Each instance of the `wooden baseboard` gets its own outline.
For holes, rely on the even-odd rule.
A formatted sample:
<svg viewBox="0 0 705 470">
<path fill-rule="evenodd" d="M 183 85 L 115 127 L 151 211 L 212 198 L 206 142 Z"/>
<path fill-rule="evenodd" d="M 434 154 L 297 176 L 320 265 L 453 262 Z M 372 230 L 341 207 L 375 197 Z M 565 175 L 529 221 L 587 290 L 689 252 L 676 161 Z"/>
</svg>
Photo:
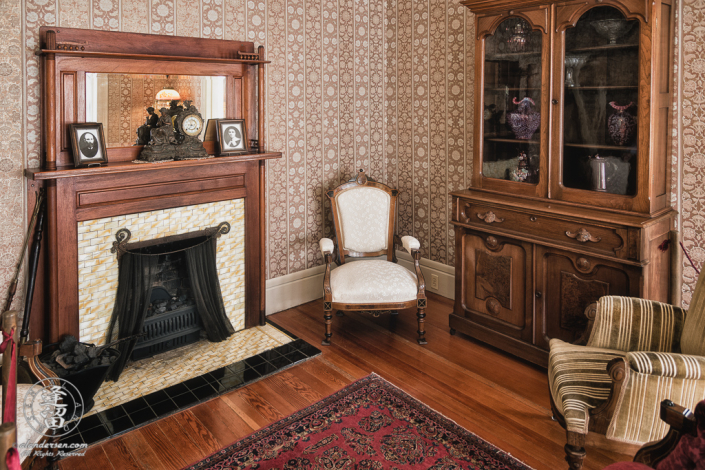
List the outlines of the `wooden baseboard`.
<svg viewBox="0 0 705 470">
<path fill-rule="evenodd" d="M 306 270 L 275 278 L 266 281 L 266 314 L 268 315 L 304 304 L 322 297 L 323 281 L 325 266 L 318 266 Z M 454 267 L 422 258 L 420 264 L 426 283 L 426 290 L 454 300 Z M 396 251 L 399 264 L 413 272 L 413 262 L 411 256 L 405 251 Z M 438 276 L 438 288 L 431 288 L 432 275 Z"/>
</svg>

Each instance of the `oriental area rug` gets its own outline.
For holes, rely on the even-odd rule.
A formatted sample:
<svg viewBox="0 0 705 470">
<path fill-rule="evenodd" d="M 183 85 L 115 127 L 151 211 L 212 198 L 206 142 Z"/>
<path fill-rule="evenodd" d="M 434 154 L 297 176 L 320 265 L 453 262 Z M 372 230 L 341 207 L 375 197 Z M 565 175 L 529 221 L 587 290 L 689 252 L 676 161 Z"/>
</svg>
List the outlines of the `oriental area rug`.
<svg viewBox="0 0 705 470">
<path fill-rule="evenodd" d="M 260 430 L 188 468 L 192 470 L 219 469 L 341 470 L 424 469 L 447 470 L 531 470 L 526 465 L 431 409 L 375 374 L 371 374 L 324 399 Z"/>
</svg>

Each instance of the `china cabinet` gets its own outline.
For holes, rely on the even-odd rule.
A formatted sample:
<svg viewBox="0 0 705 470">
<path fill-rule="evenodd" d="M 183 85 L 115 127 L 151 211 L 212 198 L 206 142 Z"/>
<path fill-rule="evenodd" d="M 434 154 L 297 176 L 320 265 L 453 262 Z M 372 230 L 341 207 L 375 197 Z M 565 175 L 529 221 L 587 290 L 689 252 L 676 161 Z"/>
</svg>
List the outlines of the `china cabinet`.
<svg viewBox="0 0 705 470">
<path fill-rule="evenodd" d="M 461 2 L 476 15 L 474 165 L 472 188 L 452 193 L 457 258 L 454 312 L 450 316 L 450 327 L 544 366 L 551 337 L 572 341 L 580 337 L 587 323 L 582 311 L 603 294 L 636 296 L 670 302 L 670 249 L 663 242 L 669 239 L 675 213 L 670 207 L 670 154 L 673 36 L 673 4 L 668 0 L 510 1 L 468 0 Z"/>
</svg>

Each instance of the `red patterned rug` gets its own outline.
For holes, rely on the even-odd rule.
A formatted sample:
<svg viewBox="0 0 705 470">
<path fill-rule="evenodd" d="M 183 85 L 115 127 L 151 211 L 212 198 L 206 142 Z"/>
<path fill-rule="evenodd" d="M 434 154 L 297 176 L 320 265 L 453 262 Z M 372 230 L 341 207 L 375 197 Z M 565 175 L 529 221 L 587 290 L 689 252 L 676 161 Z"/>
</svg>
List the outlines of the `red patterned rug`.
<svg viewBox="0 0 705 470">
<path fill-rule="evenodd" d="M 214 469 L 350 470 L 415 469 L 458 470 L 531 470 L 526 465 L 456 424 L 376 375 L 372 374 L 351 384 L 338 392 L 227 447 L 188 468 L 193 470 Z"/>
</svg>

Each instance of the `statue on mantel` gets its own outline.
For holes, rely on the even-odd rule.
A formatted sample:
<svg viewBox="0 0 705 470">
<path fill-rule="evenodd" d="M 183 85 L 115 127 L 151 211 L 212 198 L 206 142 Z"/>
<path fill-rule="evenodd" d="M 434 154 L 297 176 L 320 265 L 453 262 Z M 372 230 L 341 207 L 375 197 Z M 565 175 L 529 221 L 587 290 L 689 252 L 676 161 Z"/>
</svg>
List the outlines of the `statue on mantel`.
<svg viewBox="0 0 705 470">
<path fill-rule="evenodd" d="M 159 117 L 156 127 L 149 129 L 150 135 L 149 142 L 145 144 L 138 158 L 140 160 L 153 162 L 173 159 L 177 160 L 205 158 L 208 154 L 198 136 L 203 128 L 203 118 L 191 101 L 185 100 L 182 107 L 175 100 L 170 103 L 170 108 L 161 108 Z"/>
<path fill-rule="evenodd" d="M 159 118 L 155 113 L 154 107 L 148 107 L 147 110 L 148 116 L 146 117 L 145 124 L 141 126 L 137 129 L 137 134 L 138 138 L 135 145 L 145 145 L 149 142 L 151 134 L 151 130 L 157 126 Z"/>
</svg>

